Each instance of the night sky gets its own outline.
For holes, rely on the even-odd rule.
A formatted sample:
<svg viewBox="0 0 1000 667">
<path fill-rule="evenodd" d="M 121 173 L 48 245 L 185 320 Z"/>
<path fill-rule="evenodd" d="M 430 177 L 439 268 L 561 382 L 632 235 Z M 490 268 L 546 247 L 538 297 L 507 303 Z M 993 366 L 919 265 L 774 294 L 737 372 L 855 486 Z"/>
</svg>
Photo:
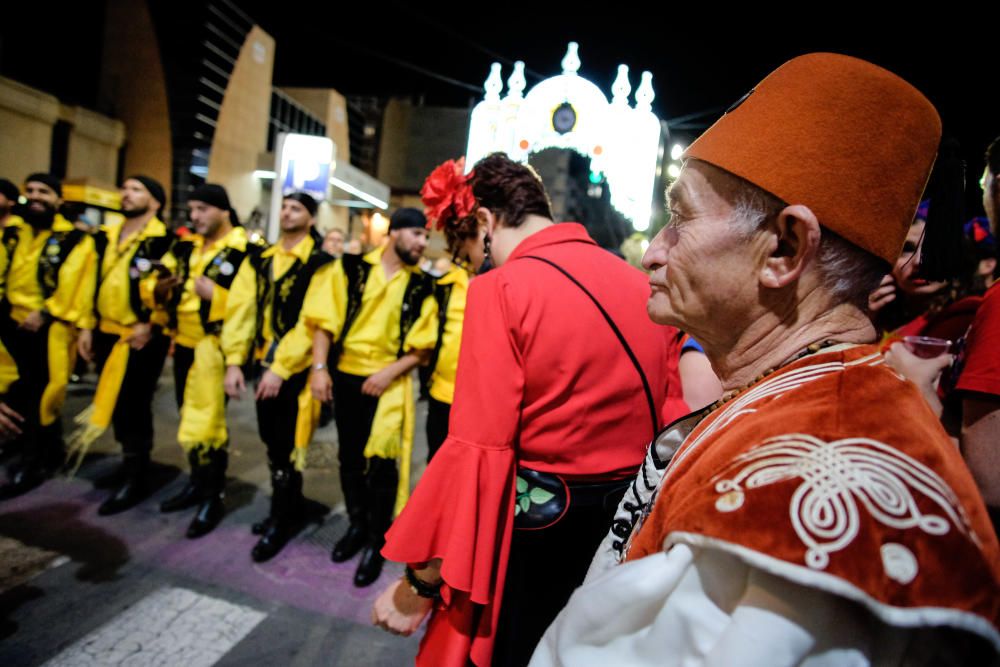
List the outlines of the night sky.
<svg viewBox="0 0 1000 667">
<path fill-rule="evenodd" d="M 654 15 L 622 1 L 585 10 L 583 3 L 411 3 L 254 0 L 237 4 L 277 39 L 275 85 L 333 87 L 346 94 L 418 96 L 431 105 L 466 106 L 478 100 L 492 61 L 503 62 L 505 80 L 513 60 L 525 60 L 529 87 L 542 77 L 557 74 L 569 40 L 580 42 L 581 72 L 609 93 L 618 63 L 629 64 L 634 89 L 641 70 L 651 70 L 655 92 L 654 111 L 669 120 L 708 111 L 694 122 L 706 125 L 771 70 L 797 54 L 825 50 L 859 56 L 896 72 L 927 95 L 943 116 L 945 132 L 957 138 L 968 161 L 970 191 L 981 173 L 983 148 L 1000 132 L 1000 79 L 996 74 L 1000 53 L 997 12 L 954 7 L 932 16 L 896 13 L 891 20 L 872 16 L 874 4 L 802 5 L 800 16 L 732 15 L 720 5 L 694 2 L 682 11 L 664 3 Z M 36 6 L 9 7 L 0 25 L 0 73 L 59 95 L 66 101 L 93 106 L 102 42 L 102 1 L 93 0 L 62 8 L 50 17 L 39 17 Z M 700 129 L 675 130 L 673 140 L 690 141 Z M 173 2 L 181 12 L 186 2 Z"/>
</svg>

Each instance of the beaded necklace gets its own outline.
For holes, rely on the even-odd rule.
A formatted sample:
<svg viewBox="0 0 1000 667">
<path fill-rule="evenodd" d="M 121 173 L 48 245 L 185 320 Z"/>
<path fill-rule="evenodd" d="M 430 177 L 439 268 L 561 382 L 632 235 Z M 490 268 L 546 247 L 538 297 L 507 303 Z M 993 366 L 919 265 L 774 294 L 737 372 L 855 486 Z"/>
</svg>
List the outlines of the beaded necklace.
<svg viewBox="0 0 1000 667">
<path fill-rule="evenodd" d="M 708 407 L 704 414 L 706 417 L 711 414 L 734 398 L 755 385 L 782 368 L 803 358 L 840 343 L 839 341 L 828 340 L 821 342 L 811 344 L 784 363 L 769 368 L 760 374 L 753 380 L 739 388 L 726 392 L 717 400 Z"/>
</svg>

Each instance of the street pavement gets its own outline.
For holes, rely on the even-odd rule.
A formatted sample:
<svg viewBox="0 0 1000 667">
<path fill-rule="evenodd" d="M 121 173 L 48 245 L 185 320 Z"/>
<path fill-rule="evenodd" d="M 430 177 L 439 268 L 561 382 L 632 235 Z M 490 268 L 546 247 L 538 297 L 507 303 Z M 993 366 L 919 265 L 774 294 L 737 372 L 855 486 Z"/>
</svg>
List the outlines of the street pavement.
<svg viewBox="0 0 1000 667">
<path fill-rule="evenodd" d="M 370 607 L 378 592 L 403 572 L 400 565 L 388 563 L 380 581 L 362 590 L 352 584 L 357 559 L 339 565 L 330 561 L 330 549 L 347 527 L 337 475 L 335 425 L 317 430 L 305 475 L 305 494 L 310 500 L 310 522 L 273 561 L 257 565 L 248 556 L 256 539 L 249 526 L 267 514 L 270 488 L 264 447 L 258 438 L 252 397 L 230 402 L 228 411 L 231 439 L 225 518 L 213 533 L 194 541 L 183 537 L 192 511 L 161 515 L 157 505 L 183 486 L 188 471 L 176 439 L 177 415 L 169 360 L 154 401 L 156 444 L 153 452 L 152 495 L 138 507 L 113 517 L 99 517 L 96 510 L 108 491 L 94 486 L 119 463 L 118 449 L 109 432 L 95 445 L 75 477 L 59 476 L 20 498 L 0 502 L 0 665 L 22 666 L 167 665 L 412 665 L 420 635 L 402 639 L 371 626 Z M 426 455 L 426 403 L 420 402 L 415 437 L 413 483 L 419 478 Z M 68 433 L 74 416 L 88 404 L 93 384 L 72 385 L 63 414 Z"/>
</svg>

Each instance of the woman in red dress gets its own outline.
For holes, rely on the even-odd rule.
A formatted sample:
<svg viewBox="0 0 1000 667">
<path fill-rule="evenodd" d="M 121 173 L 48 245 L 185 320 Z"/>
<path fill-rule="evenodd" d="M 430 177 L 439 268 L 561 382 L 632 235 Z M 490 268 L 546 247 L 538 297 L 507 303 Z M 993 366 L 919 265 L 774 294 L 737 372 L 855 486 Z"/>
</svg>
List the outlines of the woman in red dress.
<svg viewBox="0 0 1000 667">
<path fill-rule="evenodd" d="M 422 192 L 429 213 L 449 234 L 461 229 L 469 247 L 483 239 L 494 269 L 471 280 L 448 437 L 430 464 L 406 507 L 389 532 L 383 554 L 391 560 L 408 564 L 406 577 L 387 588 L 375 603 L 372 621 L 392 632 L 409 635 L 433 611 L 416 664 L 440 666 L 526 665 L 539 638 L 581 580 L 624 492 L 659 427 L 660 409 L 668 396 L 681 396 L 676 370 L 679 353 L 676 330 L 652 324 L 644 311 L 649 290 L 646 276 L 595 244 L 579 223 L 553 224 L 548 196 L 535 172 L 499 153 L 483 158 L 466 177 L 460 164 L 446 162 L 431 175 Z"/>
</svg>

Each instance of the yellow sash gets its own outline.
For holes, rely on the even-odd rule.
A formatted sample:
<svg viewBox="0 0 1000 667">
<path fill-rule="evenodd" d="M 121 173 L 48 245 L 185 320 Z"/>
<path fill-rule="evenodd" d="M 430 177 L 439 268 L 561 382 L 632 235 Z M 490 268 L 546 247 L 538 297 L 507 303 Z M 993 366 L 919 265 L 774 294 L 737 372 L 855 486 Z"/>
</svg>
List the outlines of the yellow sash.
<svg viewBox="0 0 1000 667">
<path fill-rule="evenodd" d="M 19 378 L 16 363 L 4 345 L 0 341 L 0 394 L 6 394 L 10 386 Z"/>
<path fill-rule="evenodd" d="M 225 446 L 228 439 L 226 424 L 226 408 L 224 388 L 225 362 L 218 335 L 206 335 L 195 345 L 193 363 L 188 373 L 181 410 L 178 434 L 178 442 L 186 452 L 199 448 L 219 449 Z"/>
<path fill-rule="evenodd" d="M 313 398 L 310 381 L 311 373 L 297 399 L 298 407 L 295 429 L 295 446 L 289 458 L 300 472 L 306 468 L 306 454 L 319 420 L 321 404 Z"/>
<path fill-rule="evenodd" d="M 392 382 L 379 399 L 370 435 L 364 451 L 364 457 L 369 458 L 375 456 L 388 459 L 396 459 L 399 471 L 399 475 L 394 516 L 399 515 L 409 498 L 410 480 L 410 470 L 414 424 L 413 380 L 407 372 Z"/>
<path fill-rule="evenodd" d="M 71 475 L 77 471 L 92 444 L 103 434 L 111 423 L 119 394 L 125 376 L 131 348 L 128 338 L 132 332 L 132 328 L 102 319 L 99 329 L 105 333 L 119 336 L 115 343 L 102 369 L 92 403 L 74 418 L 77 427 L 69 438 L 68 453 L 70 457 L 77 456 Z"/>
<path fill-rule="evenodd" d="M 54 423 L 60 416 L 61 408 L 65 398 L 70 372 L 75 360 L 75 329 L 70 325 L 59 320 L 55 320 L 50 324 L 48 332 L 48 370 L 49 378 L 48 383 L 43 392 L 39 408 L 40 425 L 47 426 Z"/>
</svg>

